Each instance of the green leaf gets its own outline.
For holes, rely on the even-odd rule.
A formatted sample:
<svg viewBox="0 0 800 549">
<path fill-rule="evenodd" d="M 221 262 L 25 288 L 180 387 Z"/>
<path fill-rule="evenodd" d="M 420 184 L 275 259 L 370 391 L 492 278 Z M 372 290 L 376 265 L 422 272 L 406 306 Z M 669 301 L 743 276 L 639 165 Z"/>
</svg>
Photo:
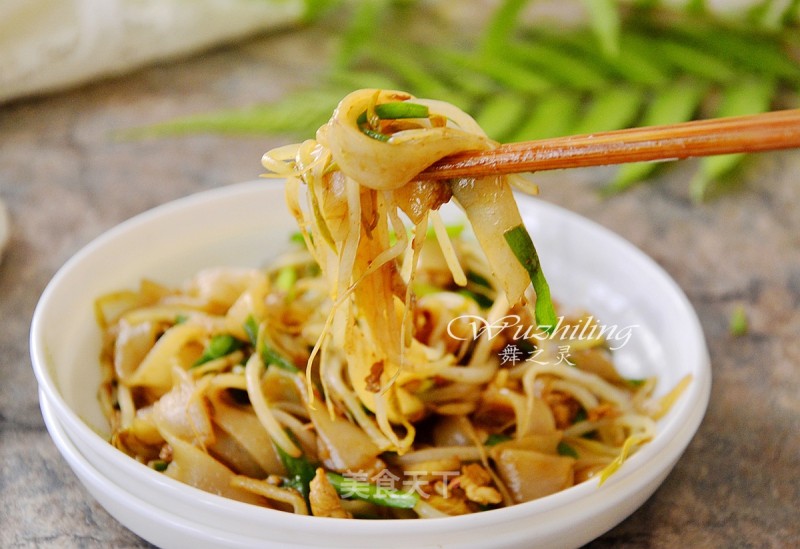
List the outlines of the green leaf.
<svg viewBox="0 0 800 549">
<path fill-rule="evenodd" d="M 500 141 L 506 140 L 525 117 L 530 106 L 530 102 L 526 97 L 510 93 L 498 93 L 488 98 L 477 113 L 475 117 L 477 122 L 490 138 Z"/>
<path fill-rule="evenodd" d="M 510 42 L 514 30 L 518 23 L 520 14 L 529 2 L 529 0 L 503 0 L 500 5 L 496 8 L 482 34 L 480 50 L 484 57 L 492 58 L 502 55 L 506 46 Z"/>
<path fill-rule="evenodd" d="M 460 52 L 447 51 L 441 53 L 448 61 L 464 70 L 477 73 L 490 78 L 497 84 L 503 85 L 509 92 L 513 91 L 525 93 L 538 93 L 554 89 L 556 85 L 544 76 L 521 63 L 512 59 L 507 59 L 505 56 L 491 59 Z"/>
<path fill-rule="evenodd" d="M 646 124 L 656 98 L 674 83 L 692 79 L 703 88 L 701 100 L 708 106 L 720 90 L 723 96 L 742 82 L 754 79 L 772 83 L 768 104 L 800 104 L 800 63 L 797 58 L 800 0 L 763 1 L 749 17 L 715 16 L 702 0 L 666 3 L 662 0 L 582 0 L 588 25 L 573 29 L 527 22 L 523 17 L 532 0 L 503 0 L 497 4 L 482 32 L 474 36 L 456 29 L 457 36 L 438 28 L 437 12 L 426 3 L 391 0 L 368 2 L 344 2 L 340 0 L 306 0 L 307 21 L 332 26 L 323 15 L 337 9 L 336 25 L 346 22 L 340 36 L 327 76 L 317 79 L 313 89 L 298 89 L 276 102 L 185 117 L 122 133 L 123 139 L 209 133 L 237 135 L 287 135 L 303 139 L 313 135 L 324 124 L 342 97 L 357 88 L 403 89 L 417 96 L 444 100 L 476 115 L 498 140 L 519 140 L 609 130 Z M 742 158 L 704 159 L 690 191 L 695 199 L 705 197 L 711 182 L 729 179 Z M 608 189 L 616 192 L 652 175 L 659 165 L 635 165 L 623 168 Z M 438 31 L 426 33 L 423 46 L 407 28 L 420 29 L 414 19 L 427 18 L 426 24 Z"/>
<path fill-rule="evenodd" d="M 775 90 L 775 82 L 770 79 L 761 79 L 749 78 L 724 90 L 721 102 L 715 114 L 718 118 L 751 114 L 768 111 L 770 107 Z M 741 165 L 746 156 L 740 153 L 736 154 L 720 155 L 703 158 L 695 175 L 690 182 L 689 189 L 692 200 L 696 202 L 702 202 L 705 198 L 711 184 L 716 181 L 729 175 Z"/>
<path fill-rule="evenodd" d="M 797 23 L 800 23 L 800 0 L 791 0 L 791 2 L 784 13 L 783 22 L 784 27 L 790 26 Z"/>
<path fill-rule="evenodd" d="M 647 35 L 636 33 L 626 33 L 622 39 L 622 47 L 637 49 L 640 53 L 645 52 L 658 59 L 666 65 L 676 71 L 697 77 L 706 81 L 724 83 L 734 80 L 737 74 L 733 64 L 706 52 L 704 48 L 696 48 L 690 45 L 662 36 Z"/>
<path fill-rule="evenodd" d="M 693 15 L 697 15 L 706 14 L 707 10 L 706 0 L 688 0 L 685 8 L 688 13 Z"/>
<path fill-rule="evenodd" d="M 722 27 L 705 21 L 691 20 L 680 20 L 668 28 L 667 32 L 676 39 L 736 64 L 739 69 L 784 80 L 796 87 L 800 87 L 800 64 L 788 54 L 785 46 L 779 36 L 756 32 L 751 30 L 732 27 Z"/>
<path fill-rule="evenodd" d="M 547 79 L 569 89 L 581 91 L 601 89 L 607 86 L 609 82 L 608 75 L 601 70 L 592 62 L 548 44 L 535 40 L 521 40 L 509 46 L 503 55 L 542 75 L 546 75 Z"/>
<path fill-rule="evenodd" d="M 666 124 L 681 122 L 693 118 L 708 88 L 706 84 L 689 80 L 690 81 L 680 81 L 658 93 L 651 101 L 641 120 L 641 125 L 646 126 Z"/>
<path fill-rule="evenodd" d="M 771 31 L 776 31 L 781 29 L 784 25 L 787 17 L 791 17 L 791 12 L 793 8 L 792 4 L 781 1 L 769 0 L 763 0 L 751 8 L 748 15 L 750 20 L 754 22 L 760 28 Z"/>
<path fill-rule="evenodd" d="M 663 63 L 632 48 L 621 48 L 617 55 L 610 57 L 599 55 L 596 42 L 588 33 L 579 31 L 570 33 L 537 32 L 535 39 L 546 43 L 582 60 L 583 62 L 592 64 L 596 70 L 601 70 L 608 74 L 608 78 L 630 84 L 651 87 L 659 86 L 668 82 L 670 77 Z"/>
<path fill-rule="evenodd" d="M 405 85 L 405 89 L 418 96 L 422 97 L 435 98 L 451 102 L 457 105 L 463 104 L 463 99 L 457 91 L 452 89 L 445 84 L 437 74 L 433 73 L 421 59 L 399 47 L 390 47 L 385 44 L 378 44 L 372 43 L 370 50 L 373 63 L 396 75 L 401 83 Z"/>
<path fill-rule="evenodd" d="M 676 123 L 691 120 L 699 107 L 707 89 L 706 85 L 690 81 L 677 83 L 667 88 L 652 99 L 640 122 L 641 126 L 651 126 Z M 639 162 L 626 164 L 620 167 L 611 183 L 604 188 L 604 194 L 613 194 L 628 188 L 632 185 L 649 177 L 662 164 L 653 162 L 646 163 Z"/>
<path fill-rule="evenodd" d="M 597 39 L 604 54 L 609 57 L 613 57 L 619 52 L 620 46 L 619 40 L 621 23 L 616 0 L 582 0 L 582 3 L 589 16 L 590 25 Z"/>
<path fill-rule="evenodd" d="M 236 135 L 291 134 L 311 134 L 329 119 L 331 113 L 346 92 L 338 89 L 322 89 L 318 90 L 307 90 L 288 95 L 284 100 L 274 103 L 254 106 L 249 108 L 217 111 L 213 113 L 190 116 L 127 131 L 121 134 L 120 138 L 147 138 L 208 133 Z"/>
<path fill-rule="evenodd" d="M 575 124 L 582 104 L 583 99 L 580 94 L 568 91 L 558 94 L 547 94 L 533 98 L 530 102 L 533 108 L 524 119 L 522 124 L 509 138 L 514 141 L 532 140 L 567 135 Z"/>
<path fill-rule="evenodd" d="M 307 24 L 312 23 L 324 17 L 329 9 L 335 4 L 339 3 L 339 0 L 303 0 L 304 6 L 303 19 L 302 17 L 303 22 Z"/>
<path fill-rule="evenodd" d="M 458 90 L 470 100 L 469 104 L 498 91 L 498 83 L 488 75 L 464 66 L 459 60 L 465 57 L 472 57 L 476 55 L 441 47 L 430 47 L 422 50 L 422 54 L 427 59 L 432 71 L 441 76 L 442 80 L 450 87 Z"/>
<path fill-rule="evenodd" d="M 569 132 L 576 134 L 587 134 L 602 131 L 608 131 L 627 127 L 635 122 L 646 99 L 646 92 L 640 88 L 620 85 L 599 92 L 593 96 L 578 122 Z"/>
<path fill-rule="evenodd" d="M 333 62 L 333 66 L 340 69 L 349 65 L 353 59 L 357 58 L 361 53 L 375 38 L 381 27 L 382 20 L 387 16 L 387 9 L 392 2 L 385 0 L 369 0 L 371 1 L 353 3 L 354 9 L 347 28 L 340 36 L 340 41 L 337 53 Z"/>
<path fill-rule="evenodd" d="M 334 69 L 329 76 L 329 81 L 335 88 L 344 90 L 363 89 L 369 88 L 390 90 L 399 89 L 402 87 L 395 78 L 385 73 L 373 70 L 362 70 Z"/>
</svg>

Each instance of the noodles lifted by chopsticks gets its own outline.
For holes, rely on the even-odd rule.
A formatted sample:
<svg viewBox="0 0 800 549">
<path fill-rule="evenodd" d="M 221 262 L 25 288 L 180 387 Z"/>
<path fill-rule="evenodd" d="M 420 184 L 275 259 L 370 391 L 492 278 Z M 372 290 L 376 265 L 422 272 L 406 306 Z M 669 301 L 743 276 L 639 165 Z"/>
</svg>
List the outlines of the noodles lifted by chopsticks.
<svg viewBox="0 0 800 549">
<path fill-rule="evenodd" d="M 472 118 L 444 102 L 416 99 L 402 92 L 363 90 L 347 96 L 315 139 L 266 153 L 263 166 L 286 181 L 286 203 L 297 220 L 302 244 L 263 271 L 226 268 L 203 271 L 177 290 L 146 281 L 138 292 L 123 292 L 98 299 L 98 316 L 105 331 L 103 402 L 113 427 L 112 444 L 171 476 L 210 492 L 287 511 L 333 517 L 425 517 L 469 513 L 543 497 L 600 473 L 610 474 L 634 448 L 652 438 L 665 401 L 653 398 L 654 380 L 630 382 L 616 373 L 606 337 L 572 338 L 568 334 L 595 332 L 598 323 L 588 314 L 558 319 L 530 237 L 524 227 L 507 177 L 480 180 L 420 181 L 414 177 L 439 158 L 461 151 L 494 148 Z M 464 211 L 476 239 L 459 237 L 459 228 L 446 226 L 437 209 L 452 198 Z M 493 332 L 485 328 L 509 317 L 529 330 Z"/>
</svg>

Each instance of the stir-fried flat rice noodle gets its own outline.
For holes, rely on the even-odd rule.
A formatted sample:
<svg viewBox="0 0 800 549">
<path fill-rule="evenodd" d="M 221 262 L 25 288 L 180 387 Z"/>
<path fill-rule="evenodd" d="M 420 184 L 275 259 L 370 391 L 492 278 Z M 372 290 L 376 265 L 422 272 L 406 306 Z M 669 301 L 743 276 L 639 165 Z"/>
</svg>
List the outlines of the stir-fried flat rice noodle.
<svg viewBox="0 0 800 549">
<path fill-rule="evenodd" d="M 553 332 L 556 315 L 532 242 L 522 223 L 508 177 L 426 182 L 415 177 L 432 163 L 452 153 L 496 147 L 468 115 L 447 104 L 392 91 L 360 90 L 346 97 L 314 140 L 271 151 L 262 160 L 270 175 L 286 179 L 286 202 L 300 229 L 291 249 L 264 269 L 215 268 L 202 271 L 176 289 L 145 280 L 139 289 L 102 296 L 95 305 L 104 336 L 101 401 L 112 426 L 111 443 L 134 458 L 174 478 L 215 494 L 289 512 L 341 518 L 392 518 L 437 517 L 478 512 L 540 498 L 597 476 L 603 481 L 656 432 L 656 421 L 677 397 L 688 379 L 664 397 L 654 398 L 655 380 L 625 380 L 614 367 L 611 348 L 602 336 L 575 341 Z M 461 207 L 475 237 L 463 235 L 462 227 L 446 225 L 437 210 L 451 200 Z M 481 330 L 476 318 L 490 324 L 510 314 L 534 329 L 524 332 Z M 596 320 L 586 312 L 559 317 L 560 326 L 590 327 Z"/>
</svg>

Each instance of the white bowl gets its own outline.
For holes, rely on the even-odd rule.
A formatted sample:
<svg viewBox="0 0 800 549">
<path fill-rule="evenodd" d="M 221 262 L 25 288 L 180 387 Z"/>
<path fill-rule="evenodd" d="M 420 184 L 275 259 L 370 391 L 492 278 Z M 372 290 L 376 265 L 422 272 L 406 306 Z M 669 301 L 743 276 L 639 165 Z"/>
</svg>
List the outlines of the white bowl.
<svg viewBox="0 0 800 549">
<path fill-rule="evenodd" d="M 683 452 L 698 427 L 707 406 L 711 380 L 708 355 L 698 319 L 679 287 L 651 260 L 623 239 L 578 215 L 530 197 L 519 196 L 520 209 L 536 244 L 555 297 L 564 304 L 589 310 L 606 325 L 635 326 L 630 341 L 616 352 L 616 362 L 625 375 L 633 378 L 658 375 L 658 392 L 665 392 L 687 374 L 694 376 L 690 386 L 659 424 L 657 437 L 638 451 L 602 487 L 592 480 L 545 498 L 504 509 L 462 517 L 411 521 L 348 521 L 297 516 L 232 501 L 185 486 L 125 456 L 106 442 L 107 428 L 95 395 L 100 379 L 98 360 L 100 337 L 93 318 L 93 299 L 106 292 L 137 285 L 144 276 L 169 284 L 178 283 L 204 267 L 221 265 L 260 266 L 284 248 L 295 226 L 284 205 L 280 183 L 258 181 L 211 190 L 170 203 L 129 220 L 93 241 L 62 267 L 45 290 L 34 314 L 31 332 L 32 363 L 43 395 L 69 440 L 97 475 L 110 479 L 127 496 L 113 501 L 118 519 L 128 500 L 150 502 L 178 519 L 209 530 L 209 540 L 226 531 L 240 544 L 254 539 L 253 546 L 430 547 L 575 547 L 595 538 L 628 516 L 658 487 Z M 163 531 L 171 522 L 152 523 L 153 535 L 134 530 L 147 539 L 169 539 Z"/>
<path fill-rule="evenodd" d="M 45 424 L 50 435 L 55 444 L 80 481 L 98 502 L 115 518 L 136 534 L 161 547 L 183 547 L 190 546 L 194 549 L 212 549 L 223 544 L 229 547 L 253 547 L 257 540 L 248 539 L 230 532 L 218 530 L 208 525 L 200 525 L 194 520 L 189 520 L 171 513 L 166 509 L 132 495 L 96 469 L 77 448 L 67 434 L 63 425 L 58 421 L 56 412 L 44 394 L 40 392 L 40 407 Z"/>
</svg>

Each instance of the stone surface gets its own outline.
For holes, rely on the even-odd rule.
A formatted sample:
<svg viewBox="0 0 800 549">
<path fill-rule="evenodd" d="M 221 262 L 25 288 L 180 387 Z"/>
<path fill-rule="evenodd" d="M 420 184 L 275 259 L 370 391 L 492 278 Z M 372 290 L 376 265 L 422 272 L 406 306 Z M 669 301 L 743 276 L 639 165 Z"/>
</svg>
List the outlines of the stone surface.
<svg viewBox="0 0 800 549">
<path fill-rule="evenodd" d="M 116 138 L 119 131 L 177 116 L 245 105 L 278 97 L 313 78 L 320 69 L 318 53 L 331 39 L 313 28 L 294 33 L 282 33 L 57 95 L 0 106 L 0 192 L 9 209 L 12 236 L 0 267 L 0 488 L 0 547 L 147 547 L 145 543 L 113 520 L 82 488 L 51 442 L 41 420 L 27 342 L 31 315 L 42 289 L 61 264 L 94 237 L 123 220 L 156 205 L 204 189 L 257 178 L 261 153 L 285 141 L 275 138 L 238 138 L 204 135 L 131 141 Z M 688 199 L 687 184 L 693 165 L 690 160 L 668 171 L 656 181 L 611 199 L 600 199 L 596 190 L 609 175 L 606 169 L 566 171 L 539 175 L 544 198 L 595 220 L 633 242 L 663 266 L 682 287 L 697 310 L 710 347 L 715 379 L 708 413 L 695 439 L 659 491 L 627 520 L 590 545 L 594 547 L 789 547 L 800 543 L 797 509 L 800 505 L 800 336 L 800 151 L 756 156 L 736 187 L 705 205 L 693 206 Z M 728 330 L 729 315 L 740 304 L 748 310 L 751 331 L 743 337 L 733 337 Z"/>
</svg>

